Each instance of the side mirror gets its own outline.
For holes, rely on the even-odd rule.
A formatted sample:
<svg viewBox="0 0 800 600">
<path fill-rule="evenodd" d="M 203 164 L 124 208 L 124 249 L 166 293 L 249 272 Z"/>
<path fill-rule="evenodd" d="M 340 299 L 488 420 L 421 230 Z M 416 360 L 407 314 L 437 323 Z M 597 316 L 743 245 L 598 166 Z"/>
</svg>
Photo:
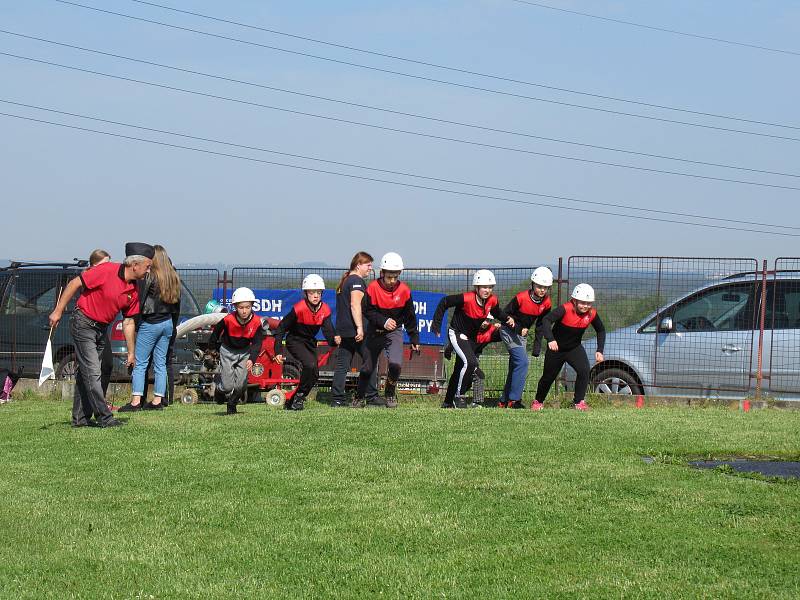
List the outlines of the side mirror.
<svg viewBox="0 0 800 600">
<path fill-rule="evenodd" d="M 671 317 L 665 317 L 660 321 L 659 328 L 659 333 L 668 333 L 674 331 L 674 325 L 673 321 Z"/>
</svg>

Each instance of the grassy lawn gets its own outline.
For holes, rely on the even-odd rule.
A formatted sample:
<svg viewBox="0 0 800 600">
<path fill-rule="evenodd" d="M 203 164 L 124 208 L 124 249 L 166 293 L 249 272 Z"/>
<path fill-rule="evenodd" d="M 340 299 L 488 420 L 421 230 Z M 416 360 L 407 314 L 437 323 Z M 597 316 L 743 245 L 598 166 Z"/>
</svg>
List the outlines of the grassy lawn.
<svg viewBox="0 0 800 600">
<path fill-rule="evenodd" d="M 69 428 L 69 403 L 29 397 L 0 407 L 3 476 L 0 480 L 0 594 L 4 598 L 318 598 L 322 597 L 385 598 L 679 597 L 796 598 L 800 595 L 800 484 L 764 482 L 680 465 L 686 456 L 763 455 L 800 458 L 800 412 L 758 411 L 747 413 L 718 409 L 600 409 L 584 414 L 569 410 L 527 411 L 496 410 L 444 411 L 422 401 L 396 409 L 334 410 L 313 402 L 303 414 L 268 410 L 262 405 L 247 405 L 238 417 L 221 417 L 219 406 L 174 406 L 159 414 L 134 414 L 126 427 L 108 430 Z M 645 464 L 641 455 L 655 456 L 655 464 Z"/>
</svg>

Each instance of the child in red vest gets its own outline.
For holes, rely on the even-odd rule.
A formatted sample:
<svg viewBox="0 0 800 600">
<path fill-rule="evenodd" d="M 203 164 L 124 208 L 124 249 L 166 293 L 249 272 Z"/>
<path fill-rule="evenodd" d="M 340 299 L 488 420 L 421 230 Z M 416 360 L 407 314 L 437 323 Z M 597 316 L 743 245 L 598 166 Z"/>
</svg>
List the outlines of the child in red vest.
<svg viewBox="0 0 800 600">
<path fill-rule="evenodd" d="M 215 393 L 217 398 L 227 402 L 227 415 L 237 414 L 236 404 L 246 396 L 247 376 L 260 351 L 263 338 L 262 323 L 260 317 L 251 312 L 255 297 L 253 291 L 245 286 L 234 290 L 231 300 L 235 310 L 216 324 L 209 339 L 210 347 L 219 351 L 220 367 Z"/>
<path fill-rule="evenodd" d="M 589 410 L 585 397 L 589 382 L 590 367 L 588 358 L 581 342 L 585 330 L 591 325 L 597 333 L 597 348 L 595 359 L 597 363 L 604 361 L 603 352 L 606 334 L 604 326 L 594 307 L 595 295 L 593 288 L 589 284 L 581 283 L 574 288 L 570 301 L 551 311 L 542 321 L 542 333 L 548 341 L 548 349 L 545 355 L 543 373 L 538 384 L 535 400 L 531 406 L 531 410 L 542 410 L 544 401 L 552 385 L 566 362 L 576 371 L 574 399 L 574 408 L 583 411 Z"/>
<path fill-rule="evenodd" d="M 285 360 L 282 344 L 284 336 L 286 336 L 286 348 L 292 356 L 300 362 L 302 367 L 298 388 L 291 401 L 285 403 L 284 408 L 297 411 L 303 410 L 306 398 L 318 380 L 318 362 L 316 350 L 317 344 L 316 336 L 321 328 L 329 346 L 338 345 L 341 339 L 335 332 L 331 319 L 331 308 L 322 301 L 322 292 L 325 288 L 324 280 L 318 274 L 310 274 L 303 279 L 301 286 L 304 298 L 295 304 L 289 312 L 281 321 L 275 333 L 275 362 L 283 364 Z"/>
<path fill-rule="evenodd" d="M 419 351 L 419 340 L 418 325 L 409 287 L 398 279 L 404 267 L 401 256 L 393 251 L 382 256 L 380 278 L 370 283 L 362 302 L 363 313 L 367 320 L 365 359 L 359 375 L 365 380 L 364 390 L 366 403 L 374 405 L 378 405 L 377 373 L 380 353 L 385 351 L 388 361 L 388 370 L 385 388 L 385 407 L 394 409 L 397 405 L 395 393 L 402 367 L 403 345 L 403 325 L 408 333 L 413 351 Z"/>
</svg>

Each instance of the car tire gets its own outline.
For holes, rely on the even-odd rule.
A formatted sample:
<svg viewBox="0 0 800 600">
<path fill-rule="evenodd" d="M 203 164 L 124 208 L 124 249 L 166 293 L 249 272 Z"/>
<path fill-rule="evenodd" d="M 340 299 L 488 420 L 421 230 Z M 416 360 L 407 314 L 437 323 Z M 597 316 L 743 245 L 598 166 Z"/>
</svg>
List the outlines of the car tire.
<svg viewBox="0 0 800 600">
<path fill-rule="evenodd" d="M 597 372 L 593 377 L 591 389 L 596 393 L 605 394 L 632 395 L 637 396 L 642 394 L 642 387 L 633 375 L 629 372 L 625 370 L 617 368 L 608 368 Z"/>
<path fill-rule="evenodd" d="M 77 357 L 74 352 L 68 352 L 62 356 L 59 360 L 55 368 L 55 379 L 62 381 L 74 381 L 78 366 Z"/>
</svg>

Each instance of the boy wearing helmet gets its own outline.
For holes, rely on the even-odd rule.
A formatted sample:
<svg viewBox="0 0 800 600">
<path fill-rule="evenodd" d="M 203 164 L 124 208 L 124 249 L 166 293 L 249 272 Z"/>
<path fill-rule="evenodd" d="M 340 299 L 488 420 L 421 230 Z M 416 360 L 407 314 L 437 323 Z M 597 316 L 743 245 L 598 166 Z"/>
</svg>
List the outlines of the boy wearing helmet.
<svg viewBox="0 0 800 600">
<path fill-rule="evenodd" d="M 457 356 L 442 408 L 466 408 L 464 396 L 471 387 L 475 371 L 478 366 L 478 359 L 475 353 L 478 335 L 482 325 L 489 315 L 513 328 L 515 324 L 513 317 L 508 316 L 499 306 L 497 297 L 492 294 L 496 282 L 493 272 L 481 268 L 473 275 L 473 291 L 444 297 L 439 303 L 433 317 L 432 330 L 436 335 L 440 335 L 442 322 L 446 312 L 451 306 L 455 308 L 448 329 L 448 338 Z"/>
<path fill-rule="evenodd" d="M 301 287 L 304 298 L 296 303 L 282 320 L 274 335 L 275 343 L 275 362 L 283 364 L 285 360 L 282 342 L 286 335 L 286 348 L 292 356 L 300 362 L 302 366 L 299 385 L 292 401 L 285 404 L 284 408 L 297 411 L 304 409 L 304 401 L 316 383 L 319 375 L 316 349 L 317 345 L 316 335 L 321 328 L 329 346 L 337 345 L 342 340 L 335 333 L 331 318 L 331 308 L 322 301 L 322 293 L 325 288 L 324 280 L 318 274 L 310 274 L 303 279 Z"/>
<path fill-rule="evenodd" d="M 545 355 L 543 373 L 538 384 L 535 400 L 531 406 L 531 410 L 542 410 L 544 401 L 549 390 L 565 363 L 569 364 L 576 372 L 574 399 L 574 408 L 583 411 L 590 410 L 584 399 L 589 383 L 590 364 L 580 340 L 590 323 L 597 333 L 597 350 L 595 357 L 597 363 L 604 361 L 603 353 L 605 338 L 605 328 L 593 304 L 595 300 L 595 292 L 589 284 L 581 283 L 574 288 L 570 301 L 555 309 L 542 320 L 543 335 L 548 341 L 548 349 Z"/>
<path fill-rule="evenodd" d="M 239 287 L 234 292 L 230 301 L 236 309 L 216 324 L 209 339 L 209 344 L 211 348 L 219 351 L 220 371 L 216 384 L 216 396 L 227 401 L 227 415 L 237 414 L 236 404 L 244 395 L 247 383 L 247 374 L 258 356 L 263 338 L 261 318 L 251 312 L 255 297 L 253 291 L 245 287 Z"/>
<path fill-rule="evenodd" d="M 525 408 L 522 402 L 522 395 L 525 385 L 529 363 L 526 350 L 527 336 L 530 329 L 534 327 L 534 338 L 532 354 L 538 356 L 541 349 L 541 322 L 551 309 L 550 288 L 553 282 L 553 275 L 549 268 L 542 266 L 534 270 L 531 276 L 531 286 L 529 290 L 524 290 L 515 295 L 505 308 L 505 312 L 514 318 L 516 324 L 513 328 L 505 325 L 500 328 L 499 334 L 509 353 L 508 371 L 500 406 L 517 409 Z"/>
<path fill-rule="evenodd" d="M 365 398 L 368 404 L 378 404 L 377 376 L 379 355 L 381 351 L 385 352 L 388 360 L 388 370 L 385 391 L 386 408 L 393 408 L 397 406 L 395 391 L 402 367 L 403 343 L 403 325 L 409 334 L 412 350 L 419 351 L 419 338 L 418 325 L 412 300 L 410 288 L 398 279 L 404 267 L 401 256 L 394 252 L 389 252 L 382 257 L 380 265 L 380 277 L 369 284 L 363 300 L 363 313 L 367 320 L 364 360 L 359 376 L 365 380 Z"/>
</svg>

